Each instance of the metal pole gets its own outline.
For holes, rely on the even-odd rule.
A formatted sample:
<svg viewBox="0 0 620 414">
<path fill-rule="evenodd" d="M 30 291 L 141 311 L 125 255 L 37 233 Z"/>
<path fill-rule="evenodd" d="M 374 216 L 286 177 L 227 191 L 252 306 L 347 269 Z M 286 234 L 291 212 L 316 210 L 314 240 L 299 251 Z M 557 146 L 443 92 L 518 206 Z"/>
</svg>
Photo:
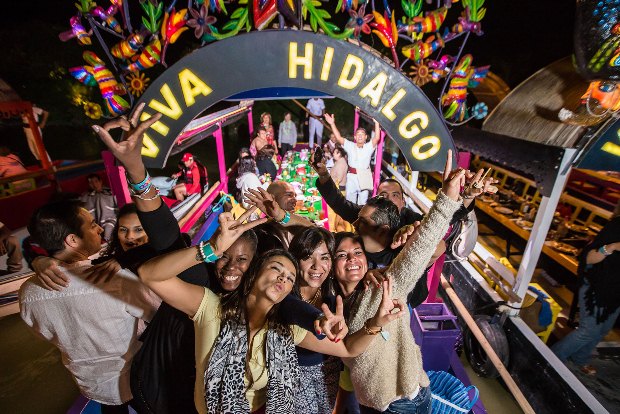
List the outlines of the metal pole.
<svg viewBox="0 0 620 414">
<path fill-rule="evenodd" d="M 385 133 L 381 128 L 380 133 L 380 140 L 376 147 L 376 151 L 374 172 L 373 189 L 372 196 L 376 196 L 378 186 L 381 178 L 381 174 L 383 155 L 383 150 L 385 135 Z"/>
<path fill-rule="evenodd" d="M 218 123 L 218 129 L 212 134 L 215 138 L 216 142 L 216 147 L 219 167 L 220 182 L 222 186 L 222 191 L 228 193 L 228 178 L 226 168 L 225 158 L 224 154 L 223 137 L 221 123 Z"/>
<path fill-rule="evenodd" d="M 530 236 L 525 248 L 517 274 L 513 290 L 518 297 L 523 301 L 538 261 L 557 206 L 570 172 L 570 164 L 577 149 L 566 148 L 560 164 L 552 192 L 549 197 L 543 196 L 535 220 Z M 518 314 L 518 309 L 510 309 L 509 314 L 513 316 Z M 511 303 L 516 307 L 520 307 L 520 303 Z"/>
</svg>

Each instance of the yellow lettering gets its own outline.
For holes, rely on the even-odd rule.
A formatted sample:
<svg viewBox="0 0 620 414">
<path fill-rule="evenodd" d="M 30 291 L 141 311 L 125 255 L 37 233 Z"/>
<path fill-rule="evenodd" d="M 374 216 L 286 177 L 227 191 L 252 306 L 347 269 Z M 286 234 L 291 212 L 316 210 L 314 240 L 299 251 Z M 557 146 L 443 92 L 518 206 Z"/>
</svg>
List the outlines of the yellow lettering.
<svg viewBox="0 0 620 414">
<path fill-rule="evenodd" d="M 297 66 L 304 66 L 304 79 L 312 79 L 312 69 L 313 47 L 313 43 L 306 43 L 305 46 L 304 56 L 298 56 L 298 47 L 297 42 L 291 42 L 289 46 L 289 78 L 297 78 Z"/>
<path fill-rule="evenodd" d="M 429 158 L 433 156 L 438 152 L 441 147 L 441 143 L 439 138 L 435 136 L 427 136 L 419 140 L 413 145 L 411 150 L 413 157 L 419 160 L 424 160 Z M 425 151 L 421 151 L 422 147 L 427 145 L 431 146 Z"/>
<path fill-rule="evenodd" d="M 326 81 L 328 80 L 331 67 L 331 65 L 334 53 L 334 49 L 331 47 L 327 47 L 325 52 L 325 56 L 320 76 L 321 81 Z"/>
<path fill-rule="evenodd" d="M 161 120 L 156 122 L 150 127 L 154 130 L 160 134 L 160 135 L 165 136 L 167 135 L 169 131 L 169 127 L 162 122 L 161 123 Z M 150 118 L 152 116 L 151 115 L 145 112 L 143 112 L 140 117 L 140 119 L 142 122 Z"/>
<path fill-rule="evenodd" d="M 376 107 L 379 103 L 381 97 L 383 93 L 387 80 L 387 76 L 384 72 L 380 72 L 359 92 L 360 97 L 364 98 L 370 96 L 371 98 L 370 104 Z"/>
<path fill-rule="evenodd" d="M 199 78 L 192 72 L 188 69 L 183 69 L 179 74 L 179 79 L 180 83 L 186 106 L 187 107 L 192 106 L 195 102 L 195 97 L 201 94 L 205 96 L 209 95 L 213 90 L 207 85 Z"/>
<path fill-rule="evenodd" d="M 340 76 L 338 80 L 338 85 L 346 89 L 352 89 L 358 85 L 361 79 L 363 73 L 364 65 L 363 60 L 358 57 L 354 55 L 348 54 L 346 59 Z M 351 77 L 351 70 L 354 69 L 353 75 Z"/>
<path fill-rule="evenodd" d="M 616 156 L 620 156 L 620 146 L 610 141 L 611 142 L 607 142 L 602 146 L 602 150 Z"/>
<path fill-rule="evenodd" d="M 159 151 L 159 149 L 152 139 L 145 132 L 143 140 L 143 146 L 141 151 L 141 155 L 149 157 L 154 158 L 156 157 Z"/>
<path fill-rule="evenodd" d="M 149 103 L 149 107 L 159 112 L 168 117 L 177 120 L 182 114 L 182 110 L 178 102 L 172 93 L 170 88 L 166 83 L 161 87 L 160 91 L 162 95 L 166 102 L 167 106 L 158 101 L 154 99 Z"/>
<path fill-rule="evenodd" d="M 421 131 L 420 127 L 424 130 L 427 126 L 429 121 L 427 114 L 421 111 L 415 111 L 406 116 L 401 122 L 399 126 L 399 132 L 403 138 L 408 139 L 413 138 L 418 135 Z M 418 119 L 420 126 L 412 123 Z"/>
<path fill-rule="evenodd" d="M 382 113 L 391 121 L 392 121 L 396 118 L 396 114 L 393 112 L 393 108 L 399 103 L 406 94 L 405 90 L 401 88 L 394 95 L 386 104 L 381 110 Z"/>
</svg>

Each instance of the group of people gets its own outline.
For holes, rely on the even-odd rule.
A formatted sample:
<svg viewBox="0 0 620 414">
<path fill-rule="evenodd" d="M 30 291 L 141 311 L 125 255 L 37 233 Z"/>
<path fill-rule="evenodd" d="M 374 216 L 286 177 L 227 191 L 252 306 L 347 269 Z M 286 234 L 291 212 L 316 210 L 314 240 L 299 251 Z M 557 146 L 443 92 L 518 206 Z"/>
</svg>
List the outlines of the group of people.
<svg viewBox="0 0 620 414">
<path fill-rule="evenodd" d="M 226 212 L 219 215 L 219 229 L 211 239 L 191 247 L 165 203 L 160 199 L 140 156 L 144 131 L 160 118 L 159 113 L 140 124 L 141 105 L 129 119 L 118 119 L 93 128 L 125 168 L 134 203 L 122 207 L 109 245 L 100 253 L 102 229 L 90 213 L 75 202 L 53 203 L 39 208 L 28 225 L 32 237 L 48 254 L 32 263 L 38 275 L 25 282 L 20 292 L 21 315 L 28 325 L 60 349 L 65 364 L 85 396 L 100 402 L 104 413 L 127 412 L 128 405 L 144 413 L 321 413 L 342 412 L 353 397 L 358 402 L 348 407 L 349 412 L 430 413 L 429 381 L 422 367 L 422 357 L 409 328 L 409 304 L 415 306 L 425 298 L 425 270 L 442 251 L 441 242 L 451 222 L 470 207 L 475 197 L 490 189 L 493 181 L 460 168 L 452 171 L 452 154 L 448 154 L 441 190 L 428 214 L 422 219 L 406 207 L 401 186 L 393 179 L 381 183 L 379 194 L 358 205 L 345 199 L 327 171 L 324 159 L 312 160 L 318 174 L 316 187 L 336 211 L 354 224 L 356 232 L 333 233 L 294 213 L 296 192 L 290 184 L 275 180 L 266 188 L 244 188 L 247 211 L 237 218 Z M 117 127 L 129 132 L 119 143 L 109 133 Z M 335 138 L 360 149 L 367 145 L 356 135 L 357 144 L 347 143 L 338 133 Z"/>
</svg>

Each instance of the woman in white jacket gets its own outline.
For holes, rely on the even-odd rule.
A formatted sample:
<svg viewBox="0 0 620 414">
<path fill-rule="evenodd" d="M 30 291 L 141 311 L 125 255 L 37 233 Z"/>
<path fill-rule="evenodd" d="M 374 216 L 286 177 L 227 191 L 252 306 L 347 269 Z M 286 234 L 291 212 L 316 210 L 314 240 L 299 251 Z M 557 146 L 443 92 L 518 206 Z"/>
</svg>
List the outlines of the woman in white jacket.
<svg viewBox="0 0 620 414">
<path fill-rule="evenodd" d="M 238 173 L 238 177 L 236 182 L 236 186 L 239 190 L 240 197 L 239 201 L 246 210 L 252 207 L 243 200 L 243 196 L 247 191 L 249 189 L 256 189 L 259 187 L 263 187 L 256 173 L 256 164 L 253 157 L 249 156 L 245 156 L 239 160 Z"/>
</svg>

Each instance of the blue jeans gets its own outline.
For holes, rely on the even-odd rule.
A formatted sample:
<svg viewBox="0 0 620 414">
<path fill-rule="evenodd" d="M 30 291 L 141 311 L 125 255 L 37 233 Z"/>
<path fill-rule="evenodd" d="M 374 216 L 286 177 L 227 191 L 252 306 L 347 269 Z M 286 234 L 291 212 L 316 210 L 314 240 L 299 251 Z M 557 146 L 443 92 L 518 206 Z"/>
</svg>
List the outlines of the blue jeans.
<svg viewBox="0 0 620 414">
<path fill-rule="evenodd" d="M 171 192 L 173 187 L 177 184 L 177 179 L 169 177 L 157 176 L 159 177 L 151 177 L 151 183 L 160 190 L 161 195 L 169 196 Z"/>
<path fill-rule="evenodd" d="M 613 327 L 620 312 L 620 307 L 604 321 L 598 324 L 595 316 L 597 308 L 595 306 L 593 314 L 586 309 L 585 297 L 585 293 L 589 286 L 587 282 L 579 289 L 579 307 L 580 313 L 578 329 L 573 332 L 554 345 L 551 349 L 561 361 L 565 362 L 569 359 L 579 366 L 587 365 L 596 346 Z"/>
<path fill-rule="evenodd" d="M 383 413 L 388 414 L 431 414 L 431 394 L 430 387 L 419 388 L 421 389 L 413 400 L 405 398 L 392 402 Z M 378 411 L 371 408 L 360 405 L 360 414 L 371 414 L 382 413 Z"/>
</svg>

